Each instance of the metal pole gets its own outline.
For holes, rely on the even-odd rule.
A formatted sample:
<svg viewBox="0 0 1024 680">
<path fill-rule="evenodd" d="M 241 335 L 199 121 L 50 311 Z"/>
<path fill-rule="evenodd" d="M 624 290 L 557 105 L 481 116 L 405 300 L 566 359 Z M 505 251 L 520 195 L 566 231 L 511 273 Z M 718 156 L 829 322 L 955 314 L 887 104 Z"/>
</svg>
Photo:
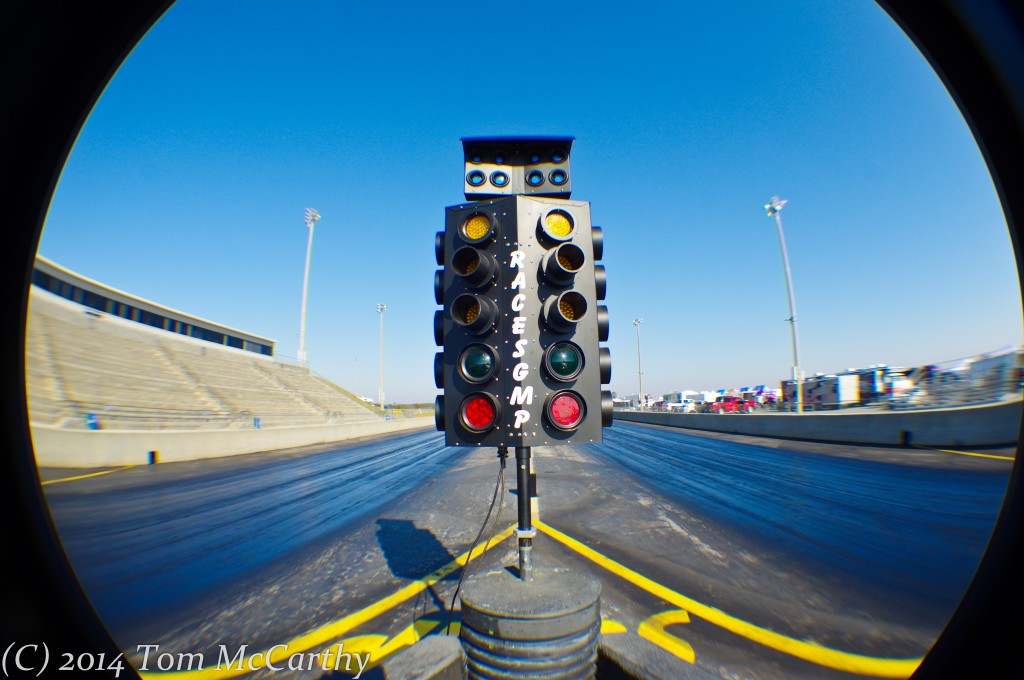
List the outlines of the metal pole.
<svg viewBox="0 0 1024 680">
<path fill-rule="evenodd" d="M 384 407 L 384 366 L 383 331 L 383 316 L 387 306 L 383 304 L 377 304 L 376 308 L 380 316 L 380 346 L 379 351 L 380 357 L 379 390 L 379 405 L 382 410 Z"/>
<path fill-rule="evenodd" d="M 297 354 L 297 359 L 302 365 L 306 365 L 307 361 L 305 343 L 308 285 L 312 244 L 313 240 L 314 225 L 321 218 L 318 212 L 311 208 L 307 208 L 305 215 L 305 222 L 308 228 L 308 239 L 303 282 L 299 338 L 299 348 Z"/>
<path fill-rule="evenodd" d="M 796 390 L 797 412 L 802 414 L 803 408 L 802 379 L 800 367 L 799 345 L 794 293 L 789 260 L 785 242 L 781 218 L 781 209 L 788 202 L 776 196 L 765 207 L 769 216 L 774 216 L 778 233 L 785 277 L 787 295 L 790 315 L 788 319 L 791 326 L 792 358 L 792 372 Z"/>
<path fill-rule="evenodd" d="M 359 369 L 358 358 L 358 354 L 354 358 L 354 364 L 355 380 L 354 380 L 356 396 L 361 397 L 360 374 Z"/>
<path fill-rule="evenodd" d="M 522 581 L 532 581 L 532 540 L 536 532 L 532 525 L 530 482 L 530 469 L 531 447 L 515 447 L 517 478 L 518 526 L 517 530 L 519 557 L 519 574 Z"/>
<path fill-rule="evenodd" d="M 641 408 L 645 407 L 645 401 L 642 386 L 642 371 L 641 354 L 640 331 L 640 325 L 644 322 L 642 318 L 633 319 L 633 325 L 636 327 L 637 337 L 638 369 L 638 389 Z"/>
</svg>

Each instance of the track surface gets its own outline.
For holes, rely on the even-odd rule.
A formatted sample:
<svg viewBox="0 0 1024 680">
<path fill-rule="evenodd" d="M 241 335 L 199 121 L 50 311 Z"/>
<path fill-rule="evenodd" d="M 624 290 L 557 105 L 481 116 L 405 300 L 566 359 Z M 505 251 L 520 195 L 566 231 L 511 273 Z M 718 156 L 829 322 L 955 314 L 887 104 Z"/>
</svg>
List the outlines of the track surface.
<svg viewBox="0 0 1024 680">
<path fill-rule="evenodd" d="M 535 561 L 588 571 L 601 580 L 606 649 L 646 677 L 846 678 L 867 675 L 905 676 L 939 633 L 968 584 L 990 534 L 1008 479 L 1011 460 L 932 451 L 800 443 L 615 423 L 601 445 L 534 449 L 539 498 Z M 471 547 L 492 497 L 499 470 L 493 450 L 445 449 L 441 435 L 432 431 L 339 446 L 95 472 L 42 470 L 45 489 L 66 550 L 96 608 L 130 659 L 139 664 L 138 645 L 156 645 L 166 654 L 202 653 L 215 660 L 219 644 L 256 651 L 302 640 L 311 651 L 344 641 L 346 650 L 369 650 L 377 661 L 444 623 L 460 571 L 452 562 Z M 471 564 L 470 571 L 515 564 L 514 539 L 504 539 Z M 497 531 L 515 522 L 514 472 L 509 463 Z M 256 672 L 263 677 L 321 677 L 318 670 Z M 989 451 L 986 456 L 1013 456 L 1012 451 Z"/>
</svg>

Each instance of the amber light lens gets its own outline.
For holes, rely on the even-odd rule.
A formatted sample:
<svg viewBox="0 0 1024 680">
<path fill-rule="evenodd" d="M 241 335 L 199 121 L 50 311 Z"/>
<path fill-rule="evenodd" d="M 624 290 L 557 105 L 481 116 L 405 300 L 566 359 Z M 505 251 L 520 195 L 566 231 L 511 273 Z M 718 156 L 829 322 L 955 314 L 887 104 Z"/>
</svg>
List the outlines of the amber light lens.
<svg viewBox="0 0 1024 680">
<path fill-rule="evenodd" d="M 559 300 L 559 310 L 565 318 L 571 321 L 577 321 L 577 308 L 572 304 L 571 300 L 565 299 Z"/>
<path fill-rule="evenodd" d="M 469 293 L 458 295 L 451 304 L 450 313 L 452 321 L 457 325 L 463 327 L 469 335 L 483 335 L 491 332 L 498 317 L 498 309 L 496 304 L 490 299 Z"/>
<path fill-rule="evenodd" d="M 467 276 L 471 274 L 476 270 L 480 263 L 480 258 L 479 251 L 470 247 L 465 247 L 456 252 L 453 258 L 452 267 L 456 274 L 460 276 Z"/>
<path fill-rule="evenodd" d="M 486 215 L 480 214 L 474 214 L 463 224 L 463 233 L 468 241 L 476 243 L 483 240 L 490 235 L 492 228 L 491 221 Z"/>
<path fill-rule="evenodd" d="M 557 296 L 550 296 L 544 301 L 543 316 L 545 323 L 554 331 L 560 333 L 570 333 L 586 315 L 588 311 L 587 300 L 582 294 L 574 290 L 568 290 Z"/>
<path fill-rule="evenodd" d="M 559 238 L 565 238 L 571 235 L 573 228 L 573 224 L 571 219 L 566 213 L 559 211 L 553 211 L 546 216 L 545 223 L 547 232 L 553 236 Z"/>
</svg>

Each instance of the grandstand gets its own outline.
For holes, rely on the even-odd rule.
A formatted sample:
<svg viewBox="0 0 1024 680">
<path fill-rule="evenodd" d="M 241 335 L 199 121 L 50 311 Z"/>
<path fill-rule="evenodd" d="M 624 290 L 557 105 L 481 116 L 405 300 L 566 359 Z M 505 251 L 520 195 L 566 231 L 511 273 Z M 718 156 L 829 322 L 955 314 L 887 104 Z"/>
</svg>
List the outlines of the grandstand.
<svg viewBox="0 0 1024 680">
<path fill-rule="evenodd" d="M 40 259 L 30 292 L 26 335 L 26 385 L 32 426 L 68 430 L 238 430 L 383 421 L 384 413 L 305 368 L 273 359 L 273 341 L 199 319 L 103 286 Z"/>
</svg>

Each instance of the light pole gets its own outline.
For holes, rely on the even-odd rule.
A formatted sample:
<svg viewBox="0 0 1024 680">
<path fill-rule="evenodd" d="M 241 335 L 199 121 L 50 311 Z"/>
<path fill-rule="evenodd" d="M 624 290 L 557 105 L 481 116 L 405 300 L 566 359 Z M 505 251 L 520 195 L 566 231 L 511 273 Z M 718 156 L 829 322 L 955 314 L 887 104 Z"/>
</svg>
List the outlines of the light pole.
<svg viewBox="0 0 1024 680">
<path fill-rule="evenodd" d="M 638 389 L 641 408 L 645 407 L 645 401 L 642 386 L 642 369 L 641 356 L 640 333 L 640 326 L 643 322 L 643 318 L 633 319 L 633 325 L 636 327 L 637 337 L 638 369 Z"/>
<path fill-rule="evenodd" d="M 803 409 L 802 378 L 800 368 L 799 346 L 795 302 L 789 261 L 786 248 L 781 218 L 781 210 L 788 201 L 775 196 L 764 207 L 768 216 L 775 218 L 779 238 L 787 292 L 790 317 L 788 319 L 791 326 L 792 354 L 792 373 L 796 390 L 797 412 L 801 414 Z"/>
<path fill-rule="evenodd" d="M 302 295 L 299 340 L 299 347 L 297 355 L 297 359 L 302 365 L 306 365 L 307 361 L 305 346 L 306 317 L 308 286 L 311 252 L 313 238 L 314 226 L 321 218 L 320 214 L 316 210 L 308 207 L 305 212 L 305 222 L 309 232 L 306 256 Z"/>
<path fill-rule="evenodd" d="M 361 397 L 360 376 L 359 371 L 358 354 L 354 358 L 355 388 L 355 392 L 357 396 Z"/>
<path fill-rule="evenodd" d="M 379 395 L 379 404 L 381 409 L 384 409 L 384 366 L 383 343 L 383 316 L 387 306 L 383 304 L 377 304 L 376 307 L 380 317 L 380 347 L 379 351 L 380 355 Z"/>
</svg>

